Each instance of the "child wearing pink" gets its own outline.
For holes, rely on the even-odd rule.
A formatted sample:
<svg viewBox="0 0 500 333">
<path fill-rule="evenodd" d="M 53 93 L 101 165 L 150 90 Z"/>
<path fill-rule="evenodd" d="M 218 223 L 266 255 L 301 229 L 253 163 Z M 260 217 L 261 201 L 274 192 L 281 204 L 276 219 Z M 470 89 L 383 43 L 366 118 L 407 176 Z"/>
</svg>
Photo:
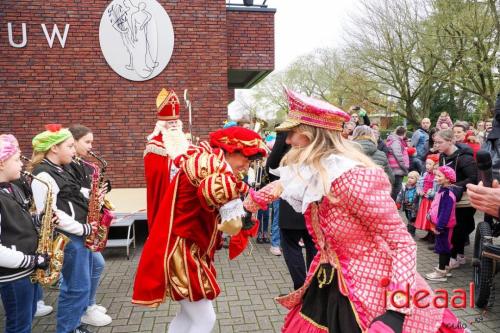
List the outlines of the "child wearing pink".
<svg viewBox="0 0 500 333">
<path fill-rule="evenodd" d="M 436 194 L 438 189 L 438 185 L 435 179 L 434 170 L 434 166 L 438 163 L 439 159 L 439 155 L 435 154 L 433 155 L 428 155 L 426 161 L 426 171 L 422 177 L 421 176 L 417 184 L 417 192 L 421 198 L 415 223 L 415 228 L 420 230 L 424 230 L 431 231 L 430 224 L 427 218 L 427 215 L 430 209 L 431 204 L 435 194 Z"/>
<path fill-rule="evenodd" d="M 439 256 L 439 263 L 433 272 L 425 275 L 426 279 L 433 281 L 446 282 L 449 275 L 448 268 L 451 256 L 452 240 L 453 229 L 456 224 L 455 212 L 456 202 L 456 196 L 455 192 L 458 188 L 451 185 L 456 182 L 456 175 L 454 170 L 447 166 L 440 166 L 436 172 L 436 178 L 440 188 L 433 201 L 429 213 L 429 218 L 432 225 L 432 229 L 435 235 L 435 251 Z"/>
</svg>

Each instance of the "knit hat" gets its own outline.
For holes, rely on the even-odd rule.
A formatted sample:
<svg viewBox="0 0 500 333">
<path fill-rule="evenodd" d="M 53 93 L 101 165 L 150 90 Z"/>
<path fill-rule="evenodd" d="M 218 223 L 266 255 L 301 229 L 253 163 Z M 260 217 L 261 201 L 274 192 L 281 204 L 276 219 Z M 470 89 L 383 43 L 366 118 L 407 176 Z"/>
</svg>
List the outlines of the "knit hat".
<svg viewBox="0 0 500 333">
<path fill-rule="evenodd" d="M 6 161 L 8 159 L 17 153 L 19 150 L 17 139 L 11 134 L 3 134 L 5 135 L 0 135 L 0 162 Z"/>
<path fill-rule="evenodd" d="M 58 124 L 49 124 L 45 126 L 46 131 L 40 133 L 33 138 L 32 144 L 34 151 L 39 152 L 44 152 L 48 151 L 51 147 L 60 143 L 72 137 L 71 132 L 66 128 L 62 128 L 62 125 Z"/>
<path fill-rule="evenodd" d="M 456 181 L 456 174 L 454 170 L 451 167 L 447 166 L 442 166 L 438 168 L 438 172 L 439 170 L 450 182 L 451 183 L 455 183 Z"/>
</svg>

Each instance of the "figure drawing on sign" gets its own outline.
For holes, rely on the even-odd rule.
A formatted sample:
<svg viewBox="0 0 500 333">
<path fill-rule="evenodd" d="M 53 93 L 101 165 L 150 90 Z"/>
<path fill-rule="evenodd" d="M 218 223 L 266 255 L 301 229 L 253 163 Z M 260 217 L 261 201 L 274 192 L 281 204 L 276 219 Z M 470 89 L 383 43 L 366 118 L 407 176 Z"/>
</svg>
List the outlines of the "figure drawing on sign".
<svg viewBox="0 0 500 333">
<path fill-rule="evenodd" d="M 157 36 L 156 23 L 151 13 L 146 10 L 147 6 L 145 2 L 140 2 L 136 7 L 131 0 L 124 0 L 123 5 L 113 5 L 109 12 L 110 18 L 114 28 L 120 33 L 123 43 L 129 55 L 129 62 L 125 67 L 129 70 L 133 71 L 142 78 L 146 78 L 150 76 L 158 65 L 157 58 Z"/>
</svg>

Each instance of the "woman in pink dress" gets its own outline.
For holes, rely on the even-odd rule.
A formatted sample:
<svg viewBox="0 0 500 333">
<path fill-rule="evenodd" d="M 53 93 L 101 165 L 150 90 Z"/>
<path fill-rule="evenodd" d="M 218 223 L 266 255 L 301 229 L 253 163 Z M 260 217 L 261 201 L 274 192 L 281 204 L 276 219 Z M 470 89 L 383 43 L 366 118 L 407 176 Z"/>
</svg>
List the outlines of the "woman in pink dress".
<svg viewBox="0 0 500 333">
<path fill-rule="evenodd" d="M 273 172 L 281 177 L 257 192 L 252 191 L 245 201 L 245 208 L 253 213 L 278 197 L 287 201 L 295 210 L 304 213 L 307 227 L 315 242 L 318 252 L 311 265 L 304 285 L 295 291 L 276 300 L 289 309 L 282 332 L 312 333 L 321 332 L 349 333 L 354 332 L 402 332 L 406 333 L 463 332 L 457 319 L 448 309 L 438 308 L 432 305 L 433 292 L 425 281 L 416 271 L 416 245 L 407 230 L 390 195 L 391 186 L 385 173 L 351 143 L 341 137 L 342 123 L 350 118 L 345 112 L 327 103 L 287 91 L 290 112 L 286 120 L 276 129 L 289 131 L 287 141 L 293 147 L 282 160 L 282 166 Z M 415 303 L 414 293 L 425 290 L 429 293 L 425 298 L 417 297 L 420 304 Z M 409 298 L 399 291 L 408 290 Z M 423 302 L 430 306 L 422 307 Z"/>
</svg>

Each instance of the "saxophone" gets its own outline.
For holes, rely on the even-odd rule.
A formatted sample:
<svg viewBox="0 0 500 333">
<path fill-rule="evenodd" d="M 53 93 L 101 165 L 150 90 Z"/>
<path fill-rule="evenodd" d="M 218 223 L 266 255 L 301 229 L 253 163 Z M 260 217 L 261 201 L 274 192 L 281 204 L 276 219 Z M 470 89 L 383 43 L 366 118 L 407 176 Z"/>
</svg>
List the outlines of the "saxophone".
<svg viewBox="0 0 500 333">
<path fill-rule="evenodd" d="M 67 236 L 57 232 L 57 234 L 54 241 L 55 230 L 55 226 L 53 222 L 53 194 L 51 184 L 28 172 L 24 171 L 22 173 L 26 176 L 32 179 L 36 179 L 47 187 L 47 194 L 40 229 L 38 242 L 37 253 L 47 255 L 50 259 L 48 268 L 46 270 L 37 268 L 31 278 L 33 283 L 39 282 L 38 283 L 45 286 L 55 284 L 58 280 L 62 269 L 64 257 L 64 251 L 65 247 L 70 240 Z"/>
<path fill-rule="evenodd" d="M 104 177 L 103 178 L 103 173 L 96 164 L 81 159 L 77 159 L 93 169 L 91 185 L 88 208 L 87 223 L 97 227 L 96 231 L 87 236 L 85 242 L 85 246 L 94 252 L 102 251 L 106 246 L 108 238 L 109 228 L 114 217 L 110 210 L 105 207 L 103 208 L 104 203 L 100 197 L 100 190 L 102 186 Z M 90 152 L 92 156 L 96 155 Z"/>
</svg>

